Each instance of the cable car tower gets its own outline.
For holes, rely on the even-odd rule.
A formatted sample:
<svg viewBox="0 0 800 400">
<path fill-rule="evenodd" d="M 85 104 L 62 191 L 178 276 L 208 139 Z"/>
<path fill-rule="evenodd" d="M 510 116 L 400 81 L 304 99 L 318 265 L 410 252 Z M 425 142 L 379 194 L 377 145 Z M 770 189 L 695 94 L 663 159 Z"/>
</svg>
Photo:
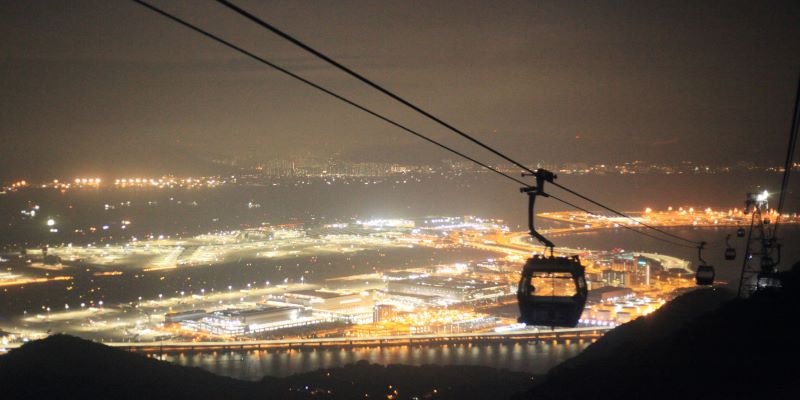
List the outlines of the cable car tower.
<svg viewBox="0 0 800 400">
<path fill-rule="evenodd" d="M 775 231 L 769 217 L 768 194 L 765 190 L 762 194 L 748 193 L 745 203 L 745 213 L 752 213 L 750 229 L 747 239 L 738 293 L 739 297 L 749 297 L 753 292 L 770 287 L 776 287 L 781 285 L 775 276 L 777 271 L 776 267 L 780 262 L 780 247 L 775 236 Z"/>
</svg>

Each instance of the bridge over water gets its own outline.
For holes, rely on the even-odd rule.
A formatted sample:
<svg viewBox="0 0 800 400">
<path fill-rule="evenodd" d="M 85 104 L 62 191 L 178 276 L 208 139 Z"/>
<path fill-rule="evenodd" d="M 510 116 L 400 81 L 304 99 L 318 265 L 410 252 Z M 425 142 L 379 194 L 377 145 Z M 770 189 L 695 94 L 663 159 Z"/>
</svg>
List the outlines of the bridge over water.
<svg viewBox="0 0 800 400">
<path fill-rule="evenodd" d="M 586 327 L 584 328 L 552 329 L 541 330 L 528 329 L 505 332 L 463 333 L 383 336 L 377 337 L 346 337 L 272 340 L 222 341 L 188 342 L 184 341 L 138 342 L 102 342 L 106 345 L 124 349 L 132 352 L 151 353 L 226 351 L 244 351 L 266 349 L 280 349 L 325 348 L 336 347 L 340 348 L 408 345 L 441 344 L 522 342 L 541 341 L 546 342 L 595 341 L 613 327 Z M 15 342 L 4 347 L 8 350 L 22 346 Z"/>
<path fill-rule="evenodd" d="M 152 342 L 110 342 L 105 344 L 135 352 L 154 353 L 223 351 L 242 351 L 279 348 L 292 349 L 332 347 L 344 348 L 353 347 L 363 347 L 463 343 L 488 343 L 544 341 L 548 342 L 593 341 L 605 334 L 612 327 L 589 327 L 582 328 L 535 330 L 530 329 L 506 332 L 464 333 L 416 335 L 404 335 L 373 337 L 361 337 L 355 338 L 347 337 L 300 339 L 199 342 L 184 342 L 174 341 Z"/>
</svg>

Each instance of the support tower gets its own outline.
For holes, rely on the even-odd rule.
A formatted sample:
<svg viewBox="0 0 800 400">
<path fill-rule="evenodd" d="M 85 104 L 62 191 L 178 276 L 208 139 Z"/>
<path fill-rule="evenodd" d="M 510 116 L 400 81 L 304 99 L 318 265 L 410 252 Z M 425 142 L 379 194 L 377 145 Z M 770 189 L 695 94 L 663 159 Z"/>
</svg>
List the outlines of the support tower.
<svg viewBox="0 0 800 400">
<path fill-rule="evenodd" d="M 779 282 L 775 277 L 780 259 L 780 247 L 775 236 L 775 231 L 770 220 L 771 214 L 768 203 L 768 193 L 765 191 L 759 194 L 748 193 L 745 203 L 745 213 L 752 213 L 750 229 L 748 233 L 738 293 L 739 297 L 748 297 L 754 292 L 761 289 L 778 286 Z"/>
</svg>

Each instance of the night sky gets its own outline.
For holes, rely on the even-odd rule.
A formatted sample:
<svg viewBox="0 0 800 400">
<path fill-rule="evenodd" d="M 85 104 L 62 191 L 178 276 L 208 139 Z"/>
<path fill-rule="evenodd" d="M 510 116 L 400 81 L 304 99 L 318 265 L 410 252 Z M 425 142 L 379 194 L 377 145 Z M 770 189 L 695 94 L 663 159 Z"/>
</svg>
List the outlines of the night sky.
<svg viewBox="0 0 800 400">
<path fill-rule="evenodd" d="M 800 64 L 800 1 L 687 2 L 457 1 L 241 1 L 237 4 L 468 132 L 525 161 L 693 161 L 727 165 L 743 160 L 772 165 L 783 164 Z M 69 172 L 126 173 L 145 164 L 187 168 L 216 155 L 259 158 L 307 156 L 414 162 L 452 158 L 448 154 L 238 54 L 129 1 L 0 1 L 0 178 L 37 175 L 59 177 Z M 212 1 L 153 2 L 275 62 L 490 162 L 496 160 Z"/>
</svg>

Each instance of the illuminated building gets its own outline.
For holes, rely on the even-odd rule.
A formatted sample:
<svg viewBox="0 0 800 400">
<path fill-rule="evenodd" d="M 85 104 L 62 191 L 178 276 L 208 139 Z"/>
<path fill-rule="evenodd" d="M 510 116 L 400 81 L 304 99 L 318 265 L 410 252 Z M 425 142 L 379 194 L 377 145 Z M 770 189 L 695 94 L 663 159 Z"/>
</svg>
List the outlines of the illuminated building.
<svg viewBox="0 0 800 400">
<path fill-rule="evenodd" d="M 388 304 L 377 304 L 374 308 L 374 312 L 373 319 L 375 323 L 387 321 L 393 318 L 396 314 L 395 306 Z"/>
<path fill-rule="evenodd" d="M 331 320 L 338 320 L 353 323 L 372 323 L 374 315 L 373 312 L 375 301 L 371 295 L 357 293 L 355 294 L 341 295 L 327 298 L 321 303 L 316 303 L 311 306 L 316 315 Z"/>
<path fill-rule="evenodd" d="M 501 296 L 509 293 L 513 290 L 507 283 L 483 282 L 473 280 L 450 278 L 428 277 L 422 277 L 424 278 L 400 280 L 390 280 L 387 284 L 387 290 L 391 293 L 411 294 L 416 295 L 433 296 L 442 298 L 448 301 L 457 302 L 476 300 L 483 298 Z"/>
<path fill-rule="evenodd" d="M 310 318 L 310 311 L 302 307 L 286 306 L 281 307 L 266 306 L 256 309 L 242 310 L 236 309 L 216 311 L 206 315 L 194 323 L 186 321 L 188 326 L 198 328 L 215 334 L 228 335 L 242 335 L 258 333 L 314 324 L 320 322 Z"/>
<path fill-rule="evenodd" d="M 606 269 L 601 272 L 602 280 L 605 284 L 612 286 L 627 286 L 631 284 L 631 273 L 627 271 L 621 271 L 610 269 Z"/>
<path fill-rule="evenodd" d="M 204 317 L 208 315 L 206 310 L 200 309 L 195 310 L 191 310 L 182 312 L 171 312 L 166 314 L 164 318 L 166 324 L 173 323 L 178 323 L 193 320 L 197 320 Z"/>
<path fill-rule="evenodd" d="M 609 286 L 589 291 L 588 298 L 588 302 L 601 303 L 621 299 L 633 296 L 634 292 L 632 289 L 623 287 L 615 287 Z"/>
<path fill-rule="evenodd" d="M 306 290 L 302 290 L 300 291 L 294 291 L 286 293 L 283 296 L 287 303 L 296 304 L 311 307 L 317 305 L 324 304 L 328 301 L 334 301 L 334 299 L 346 299 L 353 298 L 353 295 L 343 296 L 341 294 L 330 292 Z"/>
</svg>

